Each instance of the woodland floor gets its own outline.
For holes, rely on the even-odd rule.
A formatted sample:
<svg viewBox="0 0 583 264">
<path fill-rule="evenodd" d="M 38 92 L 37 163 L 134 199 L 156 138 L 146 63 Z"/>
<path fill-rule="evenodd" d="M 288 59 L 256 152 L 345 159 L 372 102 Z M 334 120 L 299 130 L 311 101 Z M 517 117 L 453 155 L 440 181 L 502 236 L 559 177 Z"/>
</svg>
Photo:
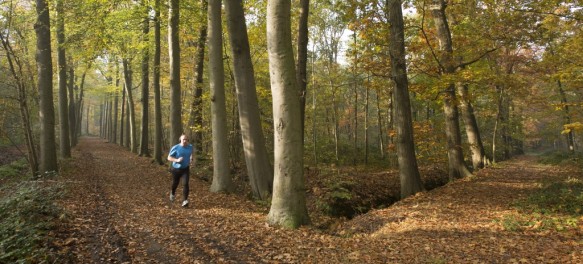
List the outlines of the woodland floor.
<svg viewBox="0 0 583 264">
<path fill-rule="evenodd" d="M 170 177 L 164 166 L 152 164 L 150 158 L 139 157 L 118 146 L 96 138 L 82 138 L 61 172 L 69 193 L 62 202 L 68 216 L 61 226 L 57 245 L 72 263 L 583 263 L 583 219 L 579 219 L 579 227 L 568 231 L 540 230 L 505 231 L 499 220 L 516 211 L 512 203 L 532 192 L 544 178 L 564 177 L 565 173 L 582 177 L 581 170 L 537 164 L 532 157 L 524 156 L 481 171 L 474 177 L 454 182 L 396 203 L 385 209 L 374 210 L 337 225 L 332 229 L 317 228 L 318 224 L 296 230 L 286 230 L 270 227 L 265 222 L 268 208 L 250 201 L 244 194 L 217 194 L 209 192 L 209 183 L 191 175 L 190 208 L 180 208 L 181 184 L 178 190 L 177 201 L 171 204 L 168 200 Z"/>
</svg>

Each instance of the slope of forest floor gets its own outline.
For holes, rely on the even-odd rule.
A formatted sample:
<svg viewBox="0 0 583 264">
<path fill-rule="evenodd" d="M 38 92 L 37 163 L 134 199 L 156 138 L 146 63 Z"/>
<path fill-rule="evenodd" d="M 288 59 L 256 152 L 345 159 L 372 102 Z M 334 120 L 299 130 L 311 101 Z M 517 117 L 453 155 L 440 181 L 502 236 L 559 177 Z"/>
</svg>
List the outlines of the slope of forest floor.
<svg viewBox="0 0 583 264">
<path fill-rule="evenodd" d="M 180 208 L 181 185 L 177 193 L 179 198 L 173 204 L 168 201 L 170 177 L 164 166 L 153 164 L 150 158 L 139 157 L 118 146 L 96 138 L 82 138 L 73 151 L 73 157 L 62 166 L 61 179 L 66 183 L 67 195 L 61 202 L 67 213 L 55 236 L 54 246 L 67 262 L 75 263 L 352 263 L 583 263 L 583 217 L 563 228 L 537 228 L 537 223 L 521 228 L 508 228 L 520 213 L 514 204 L 537 190 L 544 180 L 562 180 L 568 176 L 579 180 L 583 179 L 583 172 L 576 167 L 540 165 L 531 157 L 521 157 L 478 172 L 474 177 L 463 179 L 398 202 L 387 208 L 373 210 L 349 220 L 325 224 L 331 219 L 313 215 L 314 225 L 296 230 L 283 230 L 266 225 L 267 206 L 250 201 L 245 194 L 217 194 L 209 192 L 209 183 L 196 176 L 191 178 L 191 207 Z M 315 185 L 310 179 L 321 175 L 307 173 L 310 207 L 323 206 L 312 200 L 324 187 Z"/>
</svg>

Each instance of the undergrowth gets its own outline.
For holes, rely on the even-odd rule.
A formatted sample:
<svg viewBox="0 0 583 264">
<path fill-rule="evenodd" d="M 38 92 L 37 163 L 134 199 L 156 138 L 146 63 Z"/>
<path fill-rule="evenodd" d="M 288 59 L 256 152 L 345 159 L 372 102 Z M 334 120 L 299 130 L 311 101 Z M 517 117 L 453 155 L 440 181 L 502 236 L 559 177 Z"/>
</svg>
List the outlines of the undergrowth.
<svg viewBox="0 0 583 264">
<path fill-rule="evenodd" d="M 539 159 L 538 162 L 543 164 L 554 165 L 574 165 L 583 168 L 583 153 L 574 153 L 562 151 L 553 151 L 544 153 Z"/>
<path fill-rule="evenodd" d="M 31 181 L 21 174 L 23 168 L 18 168 L 18 164 L 0 166 L 0 179 L 12 178 L 11 183 L 3 186 L 0 190 L 0 222 L 0 263 L 53 263 L 57 256 L 50 249 L 49 231 L 53 229 L 55 222 L 62 214 L 60 208 L 55 204 L 55 200 L 61 197 L 63 191 L 62 184 L 48 183 L 41 181 Z"/>
<path fill-rule="evenodd" d="M 583 214 L 583 179 L 579 178 L 570 177 L 561 181 L 543 183 L 542 188 L 538 190 L 525 199 L 518 201 L 515 205 L 520 214 L 518 215 L 510 215 L 503 218 L 501 222 L 505 229 L 511 231 L 520 231 L 528 229 L 535 230 L 553 230 L 562 231 L 577 227 L 579 219 Z"/>
<path fill-rule="evenodd" d="M 13 179 L 18 177 L 23 174 L 21 173 L 24 171 L 28 168 L 28 164 L 26 160 L 27 159 L 21 159 L 16 161 L 15 161 L 7 165 L 0 166 L 0 179 Z"/>
</svg>

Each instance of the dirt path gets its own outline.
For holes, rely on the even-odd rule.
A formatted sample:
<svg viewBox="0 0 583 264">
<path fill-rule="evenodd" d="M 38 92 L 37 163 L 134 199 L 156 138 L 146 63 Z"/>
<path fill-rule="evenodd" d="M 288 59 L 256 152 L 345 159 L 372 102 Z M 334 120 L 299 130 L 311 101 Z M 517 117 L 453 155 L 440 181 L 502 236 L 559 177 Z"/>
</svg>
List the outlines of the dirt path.
<svg viewBox="0 0 583 264">
<path fill-rule="evenodd" d="M 460 181 L 402 201 L 387 209 L 374 211 L 345 223 L 334 236 L 308 226 L 292 232 L 268 227 L 265 223 L 266 209 L 257 205 L 238 195 L 213 194 L 208 191 L 210 184 L 191 176 L 191 207 L 185 209 L 179 206 L 181 187 L 176 202 L 170 203 L 167 198 L 171 179 L 164 167 L 152 164 L 148 158 L 137 157 L 120 147 L 95 138 L 83 138 L 73 152 L 73 157 L 62 173 L 69 189 L 69 196 L 63 202 L 71 220 L 63 224 L 65 231 L 61 235 L 73 262 L 78 263 L 281 263 L 475 263 L 583 263 L 583 231 L 581 227 L 574 232 L 514 232 L 504 231 L 496 220 L 513 211 L 511 203 L 536 188 L 536 182 L 545 177 L 553 177 L 562 172 L 553 167 L 540 166 L 525 158 L 506 163 L 502 167 L 484 170 L 474 179 Z M 570 172 L 580 175 L 580 171 Z"/>
</svg>

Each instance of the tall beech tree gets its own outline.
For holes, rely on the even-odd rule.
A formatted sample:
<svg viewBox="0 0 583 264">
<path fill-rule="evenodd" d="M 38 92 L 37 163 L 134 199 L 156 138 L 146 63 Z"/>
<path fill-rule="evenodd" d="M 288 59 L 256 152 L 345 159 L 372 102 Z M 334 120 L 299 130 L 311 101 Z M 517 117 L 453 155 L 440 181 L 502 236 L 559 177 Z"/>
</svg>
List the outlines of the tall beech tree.
<svg viewBox="0 0 583 264">
<path fill-rule="evenodd" d="M 203 125 L 202 110 L 203 81 L 204 65 L 205 58 L 204 58 L 208 27 L 206 24 L 202 24 L 199 30 L 196 46 L 195 64 L 194 71 L 195 75 L 194 79 L 193 98 L 190 108 L 190 113 L 188 123 L 188 129 L 190 138 L 196 146 L 196 150 L 200 153 L 202 150 L 202 146 L 203 134 L 201 129 Z M 201 0 L 201 13 L 207 15 L 208 5 L 207 0 Z"/>
<path fill-rule="evenodd" d="M 470 98 L 468 84 L 464 83 L 457 83 L 456 88 L 459 98 L 459 107 L 461 111 L 468 141 L 470 148 L 472 163 L 474 169 L 480 169 L 489 164 L 490 161 L 486 155 L 477 121 L 475 116 L 473 104 L 471 103 Z"/>
<path fill-rule="evenodd" d="M 69 115 L 67 91 L 67 63 L 65 47 L 65 28 L 63 4 L 63 0 L 56 0 L 56 6 L 57 16 L 56 20 L 57 44 L 58 75 L 59 121 L 59 139 L 60 143 L 59 145 L 61 157 L 66 158 L 71 157 L 71 151 L 69 123 Z"/>
<path fill-rule="evenodd" d="M 459 113 L 456 101 L 455 83 L 451 82 L 446 84 L 445 90 L 443 92 L 443 106 L 445 117 L 445 128 L 446 132 L 448 153 L 449 175 L 450 180 L 465 177 L 471 175 L 465 163 L 463 153 L 459 123 Z M 456 69 L 453 54 L 453 46 L 449 27 L 445 11 L 447 5 L 444 0 L 433 0 L 430 8 L 433 18 L 439 45 L 439 63 L 440 73 L 447 76 L 453 74 Z"/>
<path fill-rule="evenodd" d="M 302 122 L 302 133 L 304 133 L 305 121 L 306 93 L 307 95 L 307 71 L 308 51 L 309 33 L 308 24 L 309 20 L 310 0 L 300 0 L 300 13 L 298 27 L 297 41 L 297 45 L 296 76 L 297 82 L 299 86 L 301 118 Z"/>
<path fill-rule="evenodd" d="M 223 49 L 221 10 L 221 0 L 209 0 L 208 5 L 208 33 L 209 55 L 209 73 L 212 133 L 213 159 L 213 177 L 212 184 L 210 188 L 211 192 L 230 192 L 234 189 L 230 172 L 229 160 L 227 120 L 224 80 Z"/>
<path fill-rule="evenodd" d="M 236 88 L 241 132 L 246 163 L 249 180 L 254 197 L 265 201 L 270 196 L 273 184 L 273 171 L 267 153 L 264 135 L 262 129 L 254 74 L 254 70 L 250 52 L 249 43 L 242 0 L 233 0 L 231 1 L 225 1 L 225 8 L 227 19 L 227 26 L 229 34 L 234 67 L 233 67 L 235 83 Z"/>
<path fill-rule="evenodd" d="M 68 120 L 69 124 L 70 146 L 72 147 L 76 146 L 77 142 L 77 136 L 76 127 L 77 129 L 76 120 L 76 108 L 75 103 L 76 105 L 75 96 L 75 70 L 72 64 L 74 63 L 69 63 L 68 72 L 67 90 L 68 98 Z"/>
<path fill-rule="evenodd" d="M 176 144 L 180 136 L 183 132 L 182 119 L 181 89 L 180 76 L 180 54 L 179 21 L 180 8 L 179 5 L 179 0 L 169 0 L 168 35 L 169 50 L 170 82 L 170 128 L 169 145 L 171 146 Z"/>
<path fill-rule="evenodd" d="M 37 84 L 39 96 L 40 132 L 40 174 L 58 171 L 56 147 L 54 107 L 53 98 L 53 82 L 52 77 L 53 73 L 50 28 L 50 18 L 48 6 L 46 0 L 35 0 L 36 4 L 37 20 L 34 26 L 37 39 L 37 49 L 36 53 L 37 67 Z"/>
<path fill-rule="evenodd" d="M 124 85 L 124 93 L 126 96 L 127 111 L 126 112 L 127 116 L 126 123 L 126 134 L 125 139 L 126 147 L 129 146 L 130 151 L 134 153 L 138 153 L 137 137 L 136 133 L 135 108 L 133 97 L 132 87 L 133 79 L 133 72 L 131 68 L 131 62 L 127 59 L 123 59 L 122 62 L 123 67 Z"/>
<path fill-rule="evenodd" d="M 141 2 L 145 12 L 142 24 L 142 40 L 143 44 L 141 66 L 141 102 L 142 106 L 141 121 L 140 146 L 139 147 L 139 156 L 143 156 L 150 157 L 149 144 L 149 66 L 150 60 L 149 45 L 149 39 L 150 23 L 149 12 L 150 10 L 146 0 Z"/>
<path fill-rule="evenodd" d="M 401 3 L 401 0 L 389 0 L 389 20 L 390 30 L 389 39 L 391 67 L 392 78 L 395 84 L 393 95 L 394 99 L 394 114 L 396 134 L 397 155 L 398 159 L 401 188 L 401 198 L 404 198 L 423 190 L 423 187 L 417 164 L 415 153 L 414 137 L 408 85 L 404 33 L 404 26 Z"/>
<path fill-rule="evenodd" d="M 291 0 L 268 0 L 267 11 L 267 39 L 269 59 L 269 68 L 273 101 L 274 137 L 274 179 L 273 194 L 268 219 L 269 224 L 290 228 L 295 228 L 310 223 L 306 205 L 303 168 L 303 139 L 300 101 L 297 96 L 299 92 L 295 70 L 292 44 L 290 12 Z"/>
<path fill-rule="evenodd" d="M 163 164 L 164 162 L 162 158 L 162 142 L 163 138 L 162 134 L 163 132 L 162 127 L 163 129 L 161 106 L 161 98 L 160 75 L 161 49 L 161 41 L 160 0 L 155 0 L 154 5 L 154 47 L 153 70 L 153 75 L 152 82 L 153 82 L 155 122 L 154 149 L 154 160 L 159 164 Z"/>
</svg>

